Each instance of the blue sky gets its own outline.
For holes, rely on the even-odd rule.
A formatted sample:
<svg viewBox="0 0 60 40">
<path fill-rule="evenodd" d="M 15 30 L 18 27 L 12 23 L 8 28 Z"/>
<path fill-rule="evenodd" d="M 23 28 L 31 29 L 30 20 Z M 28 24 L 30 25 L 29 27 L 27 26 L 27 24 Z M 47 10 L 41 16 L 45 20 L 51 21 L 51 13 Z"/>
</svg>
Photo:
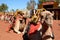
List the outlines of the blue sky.
<svg viewBox="0 0 60 40">
<path fill-rule="evenodd" d="M 9 10 L 14 9 L 14 10 L 18 9 L 22 9 L 26 8 L 27 4 L 28 1 L 31 1 L 29 0 L 0 0 L 0 5 L 3 3 L 7 4 L 9 8 L 7 9 Z M 35 0 L 37 4 L 38 1 L 39 0 Z"/>
</svg>

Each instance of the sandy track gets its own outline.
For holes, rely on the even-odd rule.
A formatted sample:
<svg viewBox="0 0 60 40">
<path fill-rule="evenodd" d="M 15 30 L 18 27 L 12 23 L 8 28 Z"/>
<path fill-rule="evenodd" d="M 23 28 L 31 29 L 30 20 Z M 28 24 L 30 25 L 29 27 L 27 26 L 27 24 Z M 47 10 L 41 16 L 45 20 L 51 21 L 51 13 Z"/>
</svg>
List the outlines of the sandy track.
<svg viewBox="0 0 60 40">
<path fill-rule="evenodd" d="M 23 40 L 22 35 L 23 34 L 17 34 L 12 31 L 14 30 L 12 30 L 8 33 L 7 34 L 6 29 L 10 24 L 6 22 L 2 21 L 0 21 L 0 40 Z M 55 40 L 60 40 L 60 20 L 58 21 L 59 20 L 54 20 L 53 25 L 53 29 L 55 37 Z"/>
</svg>

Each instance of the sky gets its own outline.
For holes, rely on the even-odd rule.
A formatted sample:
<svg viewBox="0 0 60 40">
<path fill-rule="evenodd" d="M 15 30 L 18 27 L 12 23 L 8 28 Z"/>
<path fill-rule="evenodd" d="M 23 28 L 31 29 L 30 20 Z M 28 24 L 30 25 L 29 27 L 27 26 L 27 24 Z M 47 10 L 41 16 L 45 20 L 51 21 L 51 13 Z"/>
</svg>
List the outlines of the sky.
<svg viewBox="0 0 60 40">
<path fill-rule="evenodd" d="M 8 8 L 8 10 L 14 9 L 14 10 L 18 9 L 22 9 L 26 8 L 27 4 L 28 1 L 31 1 L 29 0 L 0 0 L 0 5 L 3 3 L 7 4 Z M 38 3 L 38 0 L 35 0 L 36 3 Z"/>
</svg>

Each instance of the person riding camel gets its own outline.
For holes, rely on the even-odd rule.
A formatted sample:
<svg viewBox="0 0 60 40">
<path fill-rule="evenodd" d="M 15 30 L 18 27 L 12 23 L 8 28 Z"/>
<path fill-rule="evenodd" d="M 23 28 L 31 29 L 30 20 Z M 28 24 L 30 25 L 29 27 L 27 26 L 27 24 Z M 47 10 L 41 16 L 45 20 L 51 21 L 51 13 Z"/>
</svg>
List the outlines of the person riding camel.
<svg viewBox="0 0 60 40">
<path fill-rule="evenodd" d="M 32 14 L 31 12 L 31 16 L 32 17 L 28 18 L 27 19 L 28 24 L 27 22 L 28 25 L 26 29 L 27 29 L 27 32 L 24 36 L 23 34 L 24 40 L 41 40 L 41 35 L 40 31 L 42 27 L 42 26 L 39 20 L 40 16 L 39 18 L 39 14 L 38 10 L 33 10 Z M 36 20 L 37 18 L 37 22 Z M 39 11 L 40 11 L 40 10 L 39 9 Z"/>
</svg>

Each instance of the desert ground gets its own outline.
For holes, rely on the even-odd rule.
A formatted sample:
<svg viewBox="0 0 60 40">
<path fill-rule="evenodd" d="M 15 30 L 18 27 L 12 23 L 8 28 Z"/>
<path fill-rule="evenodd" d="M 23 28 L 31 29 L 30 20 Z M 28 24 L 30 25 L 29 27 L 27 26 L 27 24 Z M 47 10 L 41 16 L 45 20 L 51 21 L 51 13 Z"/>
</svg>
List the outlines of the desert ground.
<svg viewBox="0 0 60 40">
<path fill-rule="evenodd" d="M 14 33 L 12 29 L 10 32 L 6 32 L 6 29 L 9 28 L 7 27 L 11 25 L 7 22 L 3 21 L 0 20 L 0 40 L 23 40 L 22 34 L 16 34 L 15 31 Z M 60 40 L 60 20 L 54 20 L 53 23 L 53 27 L 52 25 L 53 29 L 53 30 L 55 38 L 54 40 Z"/>
</svg>

